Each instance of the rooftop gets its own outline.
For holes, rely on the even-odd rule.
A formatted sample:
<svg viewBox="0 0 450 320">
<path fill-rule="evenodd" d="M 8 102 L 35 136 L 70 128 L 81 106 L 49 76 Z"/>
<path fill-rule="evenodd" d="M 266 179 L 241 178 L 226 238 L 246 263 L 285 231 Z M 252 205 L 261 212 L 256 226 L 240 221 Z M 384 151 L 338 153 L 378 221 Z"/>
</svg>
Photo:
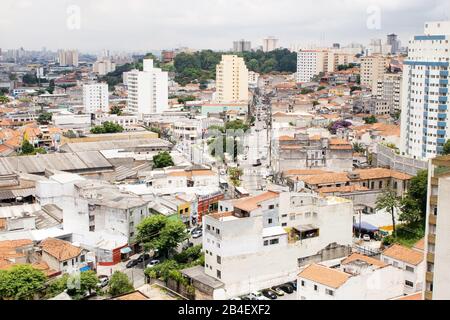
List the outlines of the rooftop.
<svg viewBox="0 0 450 320">
<path fill-rule="evenodd" d="M 277 192 L 269 191 L 259 195 L 251 197 L 247 197 L 239 200 L 234 203 L 234 207 L 248 212 L 254 210 L 258 208 L 260 203 L 269 200 L 274 199 L 279 197 L 279 193 Z"/>
<path fill-rule="evenodd" d="M 330 268 L 317 264 L 311 264 L 299 273 L 299 277 L 305 279 L 336 289 L 342 286 L 351 276 L 351 275 L 339 270 Z"/>
<path fill-rule="evenodd" d="M 358 253 L 354 253 L 348 257 L 341 262 L 342 266 L 343 265 L 349 264 L 356 261 L 361 261 L 373 266 L 380 268 L 386 267 L 388 265 L 387 264 L 377 259 L 372 258 Z"/>
<path fill-rule="evenodd" d="M 417 265 L 423 261 L 424 260 L 424 256 L 423 252 L 421 252 L 396 244 L 395 244 L 383 251 L 382 256 L 386 256 L 399 261 L 405 262 L 412 265 Z"/>
<path fill-rule="evenodd" d="M 62 240 L 54 238 L 47 238 L 40 243 L 40 247 L 41 247 L 43 251 L 52 256 L 61 262 L 77 257 L 82 253 L 82 249 L 73 245 L 69 242 Z"/>
</svg>

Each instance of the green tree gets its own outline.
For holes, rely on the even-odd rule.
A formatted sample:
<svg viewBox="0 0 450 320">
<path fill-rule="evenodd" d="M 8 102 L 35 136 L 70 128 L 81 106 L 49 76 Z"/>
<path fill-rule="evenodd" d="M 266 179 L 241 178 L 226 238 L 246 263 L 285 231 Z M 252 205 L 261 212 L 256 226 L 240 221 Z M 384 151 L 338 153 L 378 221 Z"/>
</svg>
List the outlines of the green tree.
<svg viewBox="0 0 450 320">
<path fill-rule="evenodd" d="M 45 274 L 41 271 L 36 269 L 29 265 L 16 265 L 7 270 L 0 270 L 0 299 L 7 300 L 31 300 L 41 293 L 44 288 L 44 285 L 47 278 Z"/>
<path fill-rule="evenodd" d="M 31 155 L 35 153 L 35 149 L 33 145 L 26 139 L 24 139 L 22 143 L 21 150 L 21 154 L 24 155 Z"/>
<path fill-rule="evenodd" d="M 409 188 L 407 196 L 417 201 L 418 206 L 422 213 L 422 217 L 425 218 L 426 213 L 427 209 L 427 203 L 428 181 L 428 170 L 420 170 L 415 177 L 411 179 Z"/>
<path fill-rule="evenodd" d="M 97 284 L 99 283 L 99 280 L 95 272 L 90 270 L 90 271 L 81 272 L 80 277 L 80 289 L 82 293 L 88 291 L 90 295 L 94 289 L 94 292 L 97 288 Z"/>
<path fill-rule="evenodd" d="M 116 105 L 115 105 L 110 108 L 110 112 L 108 113 L 113 114 L 115 114 L 119 116 L 122 115 L 122 108 L 120 106 Z"/>
<path fill-rule="evenodd" d="M 364 120 L 366 124 L 374 124 L 378 122 L 377 118 L 373 115 L 371 115 L 371 116 L 363 118 L 363 120 Z"/>
<path fill-rule="evenodd" d="M 229 168 L 228 171 L 229 176 L 232 183 L 235 187 L 239 187 L 241 183 L 240 179 L 243 174 L 243 173 L 242 169 L 238 168 Z"/>
<path fill-rule="evenodd" d="M 174 164 L 173 160 L 171 156 L 167 151 L 159 152 L 159 153 L 153 157 L 153 168 L 164 168 L 172 166 L 174 166 Z"/>
<path fill-rule="evenodd" d="M 39 116 L 37 120 L 38 123 L 42 125 L 48 125 L 52 120 L 52 113 L 46 112 L 42 112 L 44 113 L 39 114 Z"/>
<path fill-rule="evenodd" d="M 366 149 L 362 143 L 358 143 L 356 142 L 354 143 L 353 144 L 353 151 L 357 153 L 365 153 L 366 151 Z"/>
<path fill-rule="evenodd" d="M 377 199 L 376 204 L 376 209 L 379 210 L 385 210 L 391 214 L 393 229 L 393 234 L 395 238 L 396 236 L 396 230 L 395 211 L 399 209 L 401 205 L 400 200 L 397 196 L 394 190 L 390 189 L 386 189 Z"/>
<path fill-rule="evenodd" d="M 68 290 L 67 283 L 69 278 L 69 274 L 64 274 L 64 275 L 49 282 L 46 289 L 46 298 L 49 299 L 54 297 L 60 294 L 66 290 L 67 288 Z"/>
<path fill-rule="evenodd" d="M 399 220 L 408 224 L 409 225 L 414 225 L 420 222 L 424 219 L 423 215 L 417 200 L 414 199 L 409 196 L 407 196 L 402 199 L 400 203 L 401 205 L 401 212 L 399 216 Z"/>
<path fill-rule="evenodd" d="M 123 294 L 133 291 L 134 289 L 133 285 L 126 274 L 122 272 L 118 271 L 115 271 L 111 277 L 109 283 L 109 294 L 114 297 Z"/>
<path fill-rule="evenodd" d="M 0 95 L 0 104 L 6 104 L 10 102 L 10 99 L 7 97 L 2 95 L 1 97 Z"/>
<path fill-rule="evenodd" d="M 448 139 L 444 145 L 442 154 L 445 155 L 449 155 L 450 153 L 450 138 L 449 141 Z"/>
<path fill-rule="evenodd" d="M 124 128 L 121 125 L 113 123 L 113 122 L 106 121 L 101 125 L 93 126 L 95 127 L 91 128 L 90 132 L 94 134 L 99 134 L 114 133 L 123 132 Z"/>
</svg>

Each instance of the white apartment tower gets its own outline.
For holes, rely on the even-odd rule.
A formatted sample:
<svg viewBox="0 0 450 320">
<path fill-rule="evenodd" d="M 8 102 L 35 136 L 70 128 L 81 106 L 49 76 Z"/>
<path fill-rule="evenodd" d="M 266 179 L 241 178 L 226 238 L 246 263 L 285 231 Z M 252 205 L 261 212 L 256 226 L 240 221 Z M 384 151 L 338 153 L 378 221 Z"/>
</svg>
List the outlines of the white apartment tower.
<svg viewBox="0 0 450 320">
<path fill-rule="evenodd" d="M 130 113 L 142 115 L 149 114 L 161 113 L 168 108 L 168 73 L 163 71 L 159 68 L 154 68 L 152 59 L 144 59 L 143 64 L 143 71 L 133 70 L 127 73 L 128 97 L 128 110 Z"/>
<path fill-rule="evenodd" d="M 450 21 L 426 23 L 424 35 L 416 36 L 409 41 L 408 50 L 408 57 L 404 62 L 402 92 L 403 90 L 402 102 L 401 141 L 401 152 L 417 159 L 431 159 L 442 152 L 444 143 L 450 138 L 447 118 L 449 117 L 448 104 L 448 83 L 450 56 Z"/>
<path fill-rule="evenodd" d="M 312 81 L 313 77 L 325 71 L 325 66 L 327 59 L 327 51 L 311 50 L 302 50 L 297 53 L 297 83 L 306 83 Z"/>
<path fill-rule="evenodd" d="M 276 50 L 278 47 L 278 39 L 274 37 L 268 37 L 264 39 L 263 40 L 263 50 L 264 52 L 268 52 Z"/>
<path fill-rule="evenodd" d="M 103 112 L 109 112 L 109 98 L 108 85 L 105 83 L 95 83 L 91 84 L 83 84 L 83 104 L 85 113 L 92 114 L 100 111 Z"/>
<path fill-rule="evenodd" d="M 248 102 L 248 95 L 249 73 L 243 58 L 235 55 L 223 55 L 220 63 L 216 67 L 216 92 L 215 101 L 218 103 L 237 103 Z"/>
<path fill-rule="evenodd" d="M 377 84 L 378 80 L 383 78 L 386 70 L 386 58 L 381 55 L 377 54 L 371 56 L 363 57 L 361 60 L 361 85 L 368 87 L 375 93 L 376 92 Z"/>
<path fill-rule="evenodd" d="M 79 58 L 78 51 L 76 50 L 59 50 L 58 53 L 58 61 L 60 66 L 69 66 L 78 67 L 79 63 Z"/>
</svg>

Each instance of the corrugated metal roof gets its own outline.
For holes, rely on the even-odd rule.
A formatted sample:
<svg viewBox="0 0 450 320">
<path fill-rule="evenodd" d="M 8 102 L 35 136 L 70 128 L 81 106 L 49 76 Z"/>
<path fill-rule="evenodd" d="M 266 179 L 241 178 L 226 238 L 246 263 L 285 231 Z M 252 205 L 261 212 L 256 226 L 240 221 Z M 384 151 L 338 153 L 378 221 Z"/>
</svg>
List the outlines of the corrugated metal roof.
<svg viewBox="0 0 450 320">
<path fill-rule="evenodd" d="M 158 138 L 153 139 L 144 139 L 122 140 L 101 141 L 93 142 L 88 142 L 68 143 L 62 146 L 61 149 L 62 151 L 71 152 L 97 151 L 108 150 L 125 149 L 129 149 L 141 147 L 167 148 L 173 145 L 169 142 Z"/>
</svg>

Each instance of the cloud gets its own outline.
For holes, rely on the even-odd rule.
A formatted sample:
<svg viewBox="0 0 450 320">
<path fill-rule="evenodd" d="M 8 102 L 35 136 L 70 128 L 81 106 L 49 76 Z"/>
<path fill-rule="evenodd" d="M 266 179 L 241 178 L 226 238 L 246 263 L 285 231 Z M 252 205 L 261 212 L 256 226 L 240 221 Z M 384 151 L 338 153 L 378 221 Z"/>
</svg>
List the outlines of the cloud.
<svg viewBox="0 0 450 320">
<path fill-rule="evenodd" d="M 20 1 L 2 0 L 2 7 L 7 9 L 0 11 L 0 19 L 2 27 L 0 31 L 1 47 L 13 48 L 21 46 L 25 48 L 39 48 L 43 46 L 50 48 L 74 47 L 87 51 L 100 50 L 105 47 L 114 50 L 143 50 L 171 48 L 181 45 L 198 48 L 229 49 L 233 40 L 244 38 L 252 41 L 253 46 L 260 45 L 263 37 L 273 35 L 278 37 L 282 45 L 288 47 L 293 44 L 315 42 L 326 44 L 337 42 L 347 43 L 352 42 L 366 43 L 372 38 L 384 38 L 387 33 L 397 32 L 405 43 L 412 34 L 422 33 L 424 21 L 449 19 L 446 13 L 450 12 L 450 5 L 448 0 L 262 0 L 126 0 L 39 0 L 38 5 L 36 1 L 24 0 Z M 367 28 L 367 8 L 371 6 L 376 6 L 380 8 L 381 30 L 371 30 Z M 66 11 L 70 5 L 80 6 L 80 28 L 74 30 L 67 28 L 68 13 Z"/>
</svg>

